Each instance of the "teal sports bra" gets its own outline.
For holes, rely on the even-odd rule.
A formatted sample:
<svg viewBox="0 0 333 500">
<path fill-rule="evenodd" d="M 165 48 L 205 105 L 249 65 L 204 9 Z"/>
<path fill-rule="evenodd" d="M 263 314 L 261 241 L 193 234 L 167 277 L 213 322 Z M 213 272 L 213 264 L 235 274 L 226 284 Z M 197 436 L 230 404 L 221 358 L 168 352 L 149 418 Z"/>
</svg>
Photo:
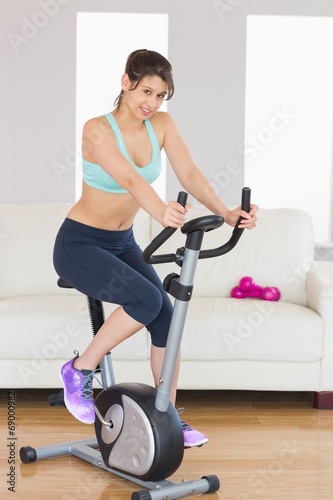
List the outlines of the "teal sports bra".
<svg viewBox="0 0 333 500">
<path fill-rule="evenodd" d="M 121 131 L 116 121 L 111 112 L 105 115 L 117 139 L 118 149 L 133 166 L 140 175 L 150 183 L 154 182 L 160 174 L 161 170 L 161 154 L 159 142 L 153 127 L 148 119 L 144 121 L 148 134 L 151 146 L 152 153 L 150 161 L 145 167 L 138 167 L 132 160 L 126 148 Z M 83 180 L 90 186 L 100 190 L 112 193 L 127 193 L 127 191 L 123 188 L 98 164 L 90 162 L 83 158 L 82 157 L 83 175 Z"/>
</svg>

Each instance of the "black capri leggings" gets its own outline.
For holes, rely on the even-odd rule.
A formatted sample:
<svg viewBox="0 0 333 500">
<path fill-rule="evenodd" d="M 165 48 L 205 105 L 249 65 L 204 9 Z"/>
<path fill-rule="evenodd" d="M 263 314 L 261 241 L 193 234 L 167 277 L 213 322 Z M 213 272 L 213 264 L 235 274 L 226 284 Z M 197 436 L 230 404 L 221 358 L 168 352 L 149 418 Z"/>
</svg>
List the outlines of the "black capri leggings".
<svg viewBox="0 0 333 500">
<path fill-rule="evenodd" d="M 158 347 L 165 347 L 173 309 L 172 303 L 152 265 L 145 263 L 142 256 L 142 251 L 135 240 L 132 228 L 121 231 L 112 231 L 95 228 L 66 218 L 59 230 L 55 243 L 53 259 L 55 270 L 62 279 L 76 289 L 88 296 L 103 301 L 121 305 L 126 313 L 137 321 L 145 325 L 151 336 L 152 344 Z"/>
</svg>

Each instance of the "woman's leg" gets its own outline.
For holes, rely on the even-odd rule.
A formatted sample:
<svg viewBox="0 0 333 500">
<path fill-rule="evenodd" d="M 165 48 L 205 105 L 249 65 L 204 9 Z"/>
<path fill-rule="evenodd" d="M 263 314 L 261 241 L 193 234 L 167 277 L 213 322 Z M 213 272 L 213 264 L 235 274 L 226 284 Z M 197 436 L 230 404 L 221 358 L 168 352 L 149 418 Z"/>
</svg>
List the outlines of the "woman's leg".
<svg viewBox="0 0 333 500">
<path fill-rule="evenodd" d="M 104 355 L 125 339 L 132 335 L 154 319 L 160 311 L 162 300 L 160 291 L 146 278 L 115 255 L 120 253 L 131 244 L 131 231 L 126 231 L 117 233 L 86 228 L 70 220 L 59 232 L 55 245 L 54 256 L 54 263 L 59 276 L 72 286 L 86 295 L 99 300 L 112 302 L 120 306 L 106 321 L 81 356 L 71 360 L 62 367 L 61 374 L 64 385 L 65 403 L 70 412 L 84 423 L 92 423 L 95 419 L 94 404 L 92 394 L 92 382 L 93 372 Z"/>
<path fill-rule="evenodd" d="M 120 305 L 108 318 L 83 353 L 75 361 L 73 365 L 78 370 L 86 369 L 91 370 L 95 370 L 97 366 L 107 352 L 111 351 L 114 347 L 140 330 L 145 326 L 143 324 L 138 322 L 126 313 Z"/>
</svg>

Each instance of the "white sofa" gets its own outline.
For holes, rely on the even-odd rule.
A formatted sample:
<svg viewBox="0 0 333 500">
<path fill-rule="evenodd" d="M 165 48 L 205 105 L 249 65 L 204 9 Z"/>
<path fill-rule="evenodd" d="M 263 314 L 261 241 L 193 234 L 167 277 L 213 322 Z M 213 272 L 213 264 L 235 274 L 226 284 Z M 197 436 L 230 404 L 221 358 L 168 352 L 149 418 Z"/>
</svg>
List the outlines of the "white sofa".
<svg viewBox="0 0 333 500">
<path fill-rule="evenodd" d="M 257 228 L 252 231 L 245 231 L 236 248 L 225 256 L 199 261 L 182 344 L 182 361 L 179 385 L 180 389 L 221 389 L 311 391 L 315 393 L 315 407 L 333 407 L 333 262 L 314 262 L 314 246 L 311 217 L 304 212 L 292 209 L 260 209 Z M 0 362 L 1 370 L 0 387 L 5 388 L 60 388 L 59 370 L 63 363 L 72 357 L 74 350 L 82 351 L 91 339 L 91 333 L 86 298 L 76 291 L 59 288 L 52 262 L 53 243 L 58 229 L 69 208 L 69 204 L 46 204 L 0 205 Z M 113 358 L 117 381 L 137 381 L 152 383 L 149 361 L 149 336 L 144 329 L 113 350 Z M 257 299 L 230 299 L 230 291 L 244 275 L 249 275 L 261 286 L 277 286 L 282 294 L 280 302 L 270 302 Z M 162 228 L 144 212 L 140 212 L 135 224 L 135 233 L 140 244 L 145 247 Z M 218 247 L 229 238 L 232 229 L 225 225 L 219 229 L 206 233 L 203 248 Z M 184 236 L 178 231 L 163 246 L 162 252 L 173 252 L 184 243 Z M 178 272 L 179 268 L 174 263 L 155 266 L 162 279 L 171 272 Z M 196 217 L 208 212 L 196 205 L 189 216 Z M 105 309 L 107 315 L 114 306 L 106 304 Z"/>
</svg>

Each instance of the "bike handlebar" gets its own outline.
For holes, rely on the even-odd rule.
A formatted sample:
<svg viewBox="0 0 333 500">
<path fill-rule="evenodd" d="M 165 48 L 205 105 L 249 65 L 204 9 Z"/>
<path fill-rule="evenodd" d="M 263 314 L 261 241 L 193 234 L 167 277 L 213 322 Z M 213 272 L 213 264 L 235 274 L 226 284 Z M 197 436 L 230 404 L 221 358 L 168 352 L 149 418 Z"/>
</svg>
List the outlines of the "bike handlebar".
<svg viewBox="0 0 333 500">
<path fill-rule="evenodd" d="M 243 218 L 241 216 L 234 228 L 231 236 L 229 240 L 223 245 L 214 249 L 201 250 L 199 254 L 199 259 L 210 258 L 220 256 L 226 254 L 234 248 L 238 242 L 244 230 L 243 228 L 238 228 L 239 224 Z M 242 190 L 241 203 L 241 209 L 249 213 L 250 209 L 251 189 L 248 187 L 244 187 Z"/>
<path fill-rule="evenodd" d="M 177 255 L 173 253 L 157 255 L 153 255 L 164 243 L 177 229 L 172 227 L 166 227 L 152 241 L 143 252 L 143 257 L 145 262 L 153 264 L 173 262 L 177 261 Z M 240 218 L 234 229 L 231 237 L 228 242 L 221 246 L 214 249 L 200 250 L 199 255 L 199 259 L 215 257 L 226 253 L 233 249 L 239 240 L 244 230 L 243 228 L 239 228 L 238 226 L 242 218 Z M 241 208 L 247 212 L 250 212 L 250 205 L 251 189 L 245 186 L 242 190 Z M 208 215 L 207 219 L 210 223 L 208 230 L 216 228 L 223 224 L 223 218 L 220 216 Z M 181 191 L 178 195 L 177 202 L 184 206 L 186 205 L 188 193 Z M 195 220 L 202 221 L 206 217 L 202 217 L 189 221 L 193 226 Z M 199 230 L 203 230 L 201 227 Z"/>
</svg>

